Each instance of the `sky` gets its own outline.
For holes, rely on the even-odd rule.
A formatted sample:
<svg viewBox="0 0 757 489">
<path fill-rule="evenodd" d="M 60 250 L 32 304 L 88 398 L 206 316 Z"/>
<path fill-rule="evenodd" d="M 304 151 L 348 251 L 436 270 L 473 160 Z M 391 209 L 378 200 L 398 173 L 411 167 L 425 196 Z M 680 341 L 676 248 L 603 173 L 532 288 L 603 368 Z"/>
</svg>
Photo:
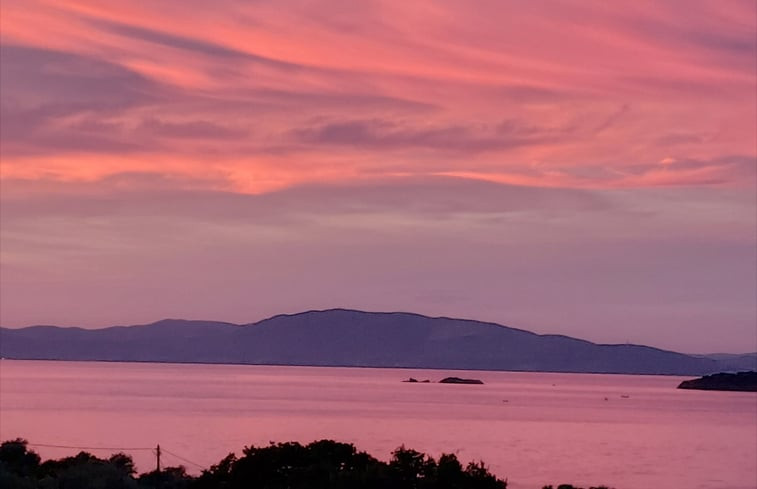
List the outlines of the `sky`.
<svg viewBox="0 0 757 489">
<path fill-rule="evenodd" d="M 757 5 L 751 0 L 607 2 L 603 0 L 455 1 L 280 1 L 272 2 L 173 0 L 147 2 L 1 0 L 0 15 L 0 324 L 9 327 L 49 324 L 91 327 L 152 322 L 166 317 L 250 323 L 275 314 L 340 307 L 488 320 L 541 333 L 565 334 L 604 343 L 639 343 L 686 352 L 757 352 Z"/>
</svg>

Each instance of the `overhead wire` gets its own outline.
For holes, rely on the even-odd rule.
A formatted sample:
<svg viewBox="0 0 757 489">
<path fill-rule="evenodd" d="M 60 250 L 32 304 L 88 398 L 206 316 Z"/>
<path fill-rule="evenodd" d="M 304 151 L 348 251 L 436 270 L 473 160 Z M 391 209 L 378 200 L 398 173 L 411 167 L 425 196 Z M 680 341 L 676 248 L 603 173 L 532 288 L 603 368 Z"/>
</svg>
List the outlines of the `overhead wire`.
<svg viewBox="0 0 757 489">
<path fill-rule="evenodd" d="M 183 457 L 172 452 L 168 450 L 161 446 L 161 450 L 166 453 L 182 461 L 190 464 L 196 466 L 196 467 L 204 470 L 206 467 L 199 464 Z"/>
<path fill-rule="evenodd" d="M 28 442 L 27 444 L 35 447 L 68 449 L 91 450 L 125 451 L 155 451 L 155 447 L 102 447 L 82 446 L 62 445 Z M 166 453 L 184 462 L 203 470 L 207 467 L 201 465 L 173 452 L 168 450 L 161 446 L 161 451 Z"/>
<path fill-rule="evenodd" d="M 127 451 L 138 450 L 154 450 L 154 447 L 101 447 L 60 445 L 37 443 L 27 442 L 28 445 L 37 447 L 54 448 L 74 449 L 89 450 L 123 450 Z"/>
</svg>

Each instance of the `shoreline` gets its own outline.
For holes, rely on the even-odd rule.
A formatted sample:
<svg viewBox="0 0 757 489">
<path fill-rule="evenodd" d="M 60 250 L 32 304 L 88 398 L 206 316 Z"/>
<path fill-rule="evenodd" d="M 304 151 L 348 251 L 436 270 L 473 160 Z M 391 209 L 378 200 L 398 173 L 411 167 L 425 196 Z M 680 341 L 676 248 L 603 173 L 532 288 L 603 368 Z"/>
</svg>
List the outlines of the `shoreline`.
<svg viewBox="0 0 757 489">
<path fill-rule="evenodd" d="M 699 377 L 695 374 L 674 374 L 607 372 L 575 371 L 566 370 L 560 371 L 538 370 L 502 370 L 480 369 L 469 369 L 438 367 L 386 366 L 356 365 L 331 364 L 327 365 L 302 364 L 252 363 L 236 363 L 189 361 L 176 362 L 149 360 L 118 360 L 96 359 L 78 359 L 32 358 L 12 358 L 2 357 L 0 361 L 39 362 L 95 363 L 175 365 L 229 366 L 276 367 L 338 368 L 370 369 L 385 370 L 406 370 L 417 371 L 428 370 L 462 372 L 522 373 L 589 375 L 605 375 L 653 377 Z"/>
</svg>

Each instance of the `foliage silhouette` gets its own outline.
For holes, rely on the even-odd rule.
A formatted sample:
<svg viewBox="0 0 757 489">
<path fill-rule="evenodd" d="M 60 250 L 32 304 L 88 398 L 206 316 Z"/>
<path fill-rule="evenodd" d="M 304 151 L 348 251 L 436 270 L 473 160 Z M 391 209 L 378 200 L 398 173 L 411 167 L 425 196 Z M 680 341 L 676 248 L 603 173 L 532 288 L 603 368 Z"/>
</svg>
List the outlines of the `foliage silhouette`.
<svg viewBox="0 0 757 489">
<path fill-rule="evenodd" d="M 389 462 L 383 462 L 349 444 L 328 440 L 321 440 L 305 445 L 296 442 L 274 443 L 263 447 L 247 446 L 240 457 L 232 453 L 196 477 L 187 474 L 183 466 L 166 468 L 137 476 L 133 461 L 129 455 L 121 453 L 102 459 L 86 452 L 56 460 L 41 461 L 40 457 L 28 448 L 27 440 L 15 439 L 0 444 L 0 487 L 22 489 L 301 489 L 507 489 L 507 482 L 492 475 L 483 462 L 471 462 L 464 468 L 454 454 L 442 454 L 438 461 L 423 453 L 401 446 L 393 452 Z M 580 489 L 570 485 L 560 485 L 557 489 Z M 551 485 L 542 489 L 553 489 Z"/>
<path fill-rule="evenodd" d="M 584 489 L 571 484 L 559 484 L 556 489 Z M 606 486 L 593 486 L 588 489 L 611 489 Z M 552 485 L 546 485 L 548 486 L 543 486 L 543 488 L 541 489 L 554 489 Z"/>
</svg>

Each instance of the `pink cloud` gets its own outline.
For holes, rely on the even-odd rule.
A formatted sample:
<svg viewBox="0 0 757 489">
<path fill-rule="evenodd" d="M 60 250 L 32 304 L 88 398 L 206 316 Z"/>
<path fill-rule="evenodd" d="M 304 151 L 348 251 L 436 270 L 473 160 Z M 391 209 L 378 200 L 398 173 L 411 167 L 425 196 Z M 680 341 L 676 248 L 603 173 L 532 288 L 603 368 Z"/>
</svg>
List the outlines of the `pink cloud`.
<svg viewBox="0 0 757 489">
<path fill-rule="evenodd" d="M 30 4 L 11 1 L 4 3 L 3 164 L 9 174 L 44 175 L 51 153 L 93 154 L 124 162 L 109 172 L 147 171 L 138 161 L 149 156 L 159 174 L 172 170 L 159 161 L 184 160 L 183 169 L 204 168 L 208 159 L 223 159 L 222 168 L 235 176 L 259 173 L 261 161 L 277 153 L 278 173 L 292 173 L 285 181 L 297 182 L 302 160 L 322 166 L 304 179 L 345 172 L 340 160 L 352 160 L 348 175 L 374 174 L 383 163 L 394 173 L 486 173 L 516 176 L 520 167 L 543 167 L 545 185 L 576 185 L 573 174 L 598 175 L 667 158 L 712 160 L 731 155 L 755 156 L 755 51 L 753 6 L 748 2 L 712 3 L 640 2 L 619 10 L 602 3 L 535 2 L 527 5 L 481 2 L 475 10 L 456 2 L 442 2 L 430 7 L 380 2 L 312 8 L 297 2 L 274 6 L 225 1 L 214 10 L 186 8 L 186 2 L 164 2 L 159 6 L 80 1 Z M 625 180 L 626 185 L 729 184 L 736 180 L 723 171 L 711 179 L 678 171 Z M 584 176 L 581 185 L 614 185 L 608 178 Z M 512 128 L 497 129 L 508 120 Z"/>
</svg>

